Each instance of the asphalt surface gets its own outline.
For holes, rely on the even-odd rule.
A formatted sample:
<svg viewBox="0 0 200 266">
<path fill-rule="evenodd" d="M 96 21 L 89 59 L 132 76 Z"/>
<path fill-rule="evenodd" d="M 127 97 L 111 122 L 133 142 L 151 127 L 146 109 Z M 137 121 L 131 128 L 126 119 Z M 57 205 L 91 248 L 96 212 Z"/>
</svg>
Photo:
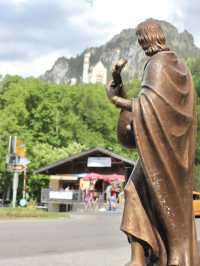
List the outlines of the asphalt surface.
<svg viewBox="0 0 200 266">
<path fill-rule="evenodd" d="M 100 213 L 89 215 L 72 215 L 70 219 L 48 220 L 18 220 L 0 221 L 0 266 L 119 266 L 123 265 L 129 260 L 129 247 L 125 236 L 119 229 L 121 217 L 121 213 Z M 196 219 L 198 238 L 200 241 L 200 219 Z"/>
</svg>

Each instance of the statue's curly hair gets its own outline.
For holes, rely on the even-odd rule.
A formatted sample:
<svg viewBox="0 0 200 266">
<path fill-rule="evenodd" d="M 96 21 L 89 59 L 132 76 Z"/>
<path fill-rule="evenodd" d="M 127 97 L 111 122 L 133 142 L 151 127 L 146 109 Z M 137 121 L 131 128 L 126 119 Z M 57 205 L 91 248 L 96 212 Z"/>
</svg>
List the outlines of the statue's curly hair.
<svg viewBox="0 0 200 266">
<path fill-rule="evenodd" d="M 141 46 L 145 52 L 145 53 L 147 56 L 151 56 L 160 51 L 167 50 L 169 50 L 170 49 L 166 47 L 166 39 L 162 29 L 158 22 L 153 19 L 149 19 L 139 24 L 136 29 L 136 34 L 138 38 L 138 41 Z"/>
</svg>

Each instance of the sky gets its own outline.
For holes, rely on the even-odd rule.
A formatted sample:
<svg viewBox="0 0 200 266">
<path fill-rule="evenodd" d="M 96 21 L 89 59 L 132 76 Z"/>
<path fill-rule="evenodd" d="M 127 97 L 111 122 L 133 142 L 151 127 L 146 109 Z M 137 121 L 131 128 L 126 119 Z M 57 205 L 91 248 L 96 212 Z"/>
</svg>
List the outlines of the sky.
<svg viewBox="0 0 200 266">
<path fill-rule="evenodd" d="M 61 56 L 70 57 L 82 52 L 86 47 L 98 46 L 106 42 L 122 30 L 128 28 L 135 28 L 137 24 L 150 17 L 165 20 L 177 27 L 180 32 L 185 29 L 192 33 L 194 37 L 195 44 L 200 47 L 200 34 L 199 30 L 200 20 L 200 1 L 198 0 L 131 0 L 32 0 L 0 0 L 0 74 L 17 74 L 23 76 L 39 76 L 52 67 L 57 58 Z"/>
</svg>

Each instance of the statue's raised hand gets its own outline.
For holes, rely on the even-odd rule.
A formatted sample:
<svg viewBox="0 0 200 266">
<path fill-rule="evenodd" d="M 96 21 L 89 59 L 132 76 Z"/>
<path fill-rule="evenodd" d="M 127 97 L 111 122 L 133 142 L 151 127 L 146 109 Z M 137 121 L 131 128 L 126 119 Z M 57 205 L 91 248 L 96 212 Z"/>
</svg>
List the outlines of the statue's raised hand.
<svg viewBox="0 0 200 266">
<path fill-rule="evenodd" d="M 122 79 L 121 76 L 121 72 L 123 68 L 124 68 L 128 61 L 125 59 L 121 59 L 116 63 L 113 68 L 112 73 L 113 80 L 108 83 L 107 90 L 107 95 L 109 99 L 113 102 L 113 98 L 116 96 L 117 96 L 121 97 L 126 98 L 126 95 L 123 89 Z"/>
<path fill-rule="evenodd" d="M 121 72 L 123 68 L 124 68 L 128 61 L 125 59 L 121 59 L 117 62 L 118 63 L 114 65 L 112 73 L 113 81 L 113 86 L 118 86 L 122 84 Z"/>
</svg>

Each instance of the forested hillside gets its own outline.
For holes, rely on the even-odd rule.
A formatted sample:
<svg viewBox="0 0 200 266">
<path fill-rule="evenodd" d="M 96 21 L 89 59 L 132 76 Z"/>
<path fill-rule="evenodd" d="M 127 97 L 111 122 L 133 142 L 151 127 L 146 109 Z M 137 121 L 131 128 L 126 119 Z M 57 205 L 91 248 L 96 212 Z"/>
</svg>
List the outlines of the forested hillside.
<svg viewBox="0 0 200 266">
<path fill-rule="evenodd" d="M 25 79 L 17 76 L 6 76 L 0 83 L 0 178 L 0 190 L 1 196 L 6 193 L 8 186 L 11 181 L 11 175 L 7 172 L 5 163 L 9 136 L 17 136 L 23 139 L 27 147 L 27 155 L 30 162 L 28 171 L 29 183 L 29 193 L 32 198 L 38 197 L 41 186 L 47 186 L 48 182 L 48 177 L 34 175 L 33 171 L 40 167 L 67 156 L 97 146 L 104 147 L 134 160 L 138 157 L 136 151 L 123 149 L 123 147 L 117 142 L 116 129 L 119 111 L 107 100 L 104 87 L 100 85 L 88 85 L 70 86 L 50 84 L 41 80 L 30 78 Z M 187 60 L 192 72 L 198 97 L 198 141 L 196 149 L 195 189 L 200 191 L 200 60 Z M 139 80 L 134 80 L 126 85 L 130 97 L 136 96 L 139 90 L 140 84 Z"/>
</svg>

